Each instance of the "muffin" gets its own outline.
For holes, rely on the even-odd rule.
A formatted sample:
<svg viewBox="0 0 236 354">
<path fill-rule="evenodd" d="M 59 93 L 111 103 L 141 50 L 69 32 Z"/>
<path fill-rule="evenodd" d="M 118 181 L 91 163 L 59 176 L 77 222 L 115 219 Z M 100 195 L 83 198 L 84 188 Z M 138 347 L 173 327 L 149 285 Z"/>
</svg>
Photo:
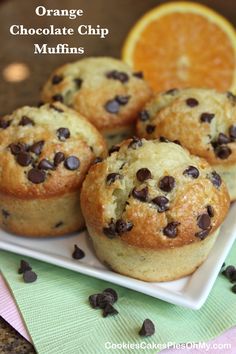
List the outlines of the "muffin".
<svg viewBox="0 0 236 354">
<path fill-rule="evenodd" d="M 11 114 L 0 119 L 0 223 L 1 227 L 12 233 L 28 236 L 56 236 L 79 230 L 84 227 L 84 220 L 81 213 L 80 200 L 81 185 L 89 168 L 96 158 L 100 159 L 105 153 L 105 143 L 103 138 L 97 130 L 84 118 L 74 111 L 58 103 L 54 104 L 47 104 L 39 108 L 26 106 L 15 111 Z"/>
<path fill-rule="evenodd" d="M 149 139 L 164 137 L 170 140 L 177 140 L 193 154 L 205 158 L 221 176 L 225 182 L 229 190 L 231 201 L 236 200 L 236 101 L 236 97 L 231 93 L 219 93 L 214 90 L 206 89 L 185 89 L 179 90 L 175 89 L 157 95 L 146 105 L 145 109 L 140 112 L 137 127 L 137 135 Z"/>
<path fill-rule="evenodd" d="M 137 115 L 144 105 L 151 98 L 151 91 L 148 85 L 144 80 L 141 72 L 132 72 L 131 68 L 121 61 L 113 58 L 105 57 L 99 57 L 95 58 L 87 58 L 71 63 L 65 65 L 55 70 L 46 83 L 42 91 L 42 101 L 49 102 L 61 101 L 66 105 L 74 109 L 88 119 L 106 138 L 110 146 L 122 140 L 126 137 L 133 135 Z"/>
<path fill-rule="evenodd" d="M 102 162 L 92 166 L 83 184 L 81 195 L 81 206 L 96 254 L 101 261 L 116 272 L 146 281 L 168 281 L 180 278 L 195 271 L 206 258 L 216 239 L 221 225 L 227 213 L 229 206 L 229 197 L 227 189 L 220 177 L 205 160 L 191 155 L 188 151 L 177 144 L 134 138 L 123 142 L 107 159 Z"/>
</svg>

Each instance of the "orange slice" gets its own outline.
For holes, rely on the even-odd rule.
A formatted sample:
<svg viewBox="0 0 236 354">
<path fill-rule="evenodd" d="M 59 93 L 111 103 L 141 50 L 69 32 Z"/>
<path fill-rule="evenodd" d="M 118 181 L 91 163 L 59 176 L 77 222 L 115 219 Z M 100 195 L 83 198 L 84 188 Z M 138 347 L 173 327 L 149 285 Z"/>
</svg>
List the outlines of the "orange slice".
<svg viewBox="0 0 236 354">
<path fill-rule="evenodd" d="M 159 6 L 144 15 L 134 26 L 127 38 L 124 45 L 122 54 L 123 60 L 132 66 L 135 71 L 143 71 L 146 79 L 149 81 L 153 89 L 158 92 L 167 90 L 172 88 L 197 87 L 214 88 L 220 91 L 236 91 L 236 34 L 232 25 L 223 17 L 212 10 L 202 5 L 189 2 L 174 2 Z"/>
</svg>

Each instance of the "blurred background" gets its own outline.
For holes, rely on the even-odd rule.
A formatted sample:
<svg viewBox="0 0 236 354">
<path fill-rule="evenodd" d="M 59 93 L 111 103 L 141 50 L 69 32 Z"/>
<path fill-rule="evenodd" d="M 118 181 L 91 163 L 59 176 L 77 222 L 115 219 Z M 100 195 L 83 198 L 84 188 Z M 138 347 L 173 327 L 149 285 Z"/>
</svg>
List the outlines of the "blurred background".
<svg viewBox="0 0 236 354">
<path fill-rule="evenodd" d="M 34 43 L 47 43 L 51 48 L 60 43 L 67 43 L 72 47 L 85 47 L 85 56 L 109 56 L 120 57 L 121 50 L 123 42 L 128 32 L 135 22 L 148 10 L 162 3 L 172 2 L 170 1 L 144 0 L 43 0 L 0 0 L 0 39 L 1 43 L 0 58 L 0 115 L 10 113 L 13 109 L 26 104 L 36 104 L 39 100 L 39 93 L 43 84 L 53 69 L 64 63 L 82 58 L 84 55 L 38 55 L 34 55 Z M 76 34 L 72 36 L 12 36 L 9 32 L 9 27 L 14 24 L 23 24 L 26 28 L 48 27 L 51 23 L 58 27 L 71 27 L 75 29 L 81 24 L 101 25 L 101 27 L 109 27 L 110 33 L 105 39 L 101 39 L 97 36 L 80 36 Z M 227 18 L 236 26 L 236 0 L 199 0 L 198 2 L 211 7 Z M 66 17 L 38 17 L 35 13 L 35 7 L 42 5 L 49 9 L 83 9 L 85 14 L 81 17 L 71 21 Z"/>
</svg>

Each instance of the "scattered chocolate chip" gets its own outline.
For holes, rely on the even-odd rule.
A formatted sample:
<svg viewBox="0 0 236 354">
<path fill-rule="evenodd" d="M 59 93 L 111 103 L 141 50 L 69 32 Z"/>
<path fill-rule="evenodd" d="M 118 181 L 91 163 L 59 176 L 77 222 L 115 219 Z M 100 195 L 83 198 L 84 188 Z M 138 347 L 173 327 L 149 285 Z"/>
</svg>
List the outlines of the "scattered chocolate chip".
<svg viewBox="0 0 236 354">
<path fill-rule="evenodd" d="M 139 332 L 139 335 L 142 336 L 146 337 L 151 336 L 155 333 L 155 326 L 153 322 L 149 319 L 145 319 Z"/>
<path fill-rule="evenodd" d="M 92 294 L 94 295 L 90 295 L 89 298 L 89 302 L 92 308 L 97 309 L 95 308 L 99 308 L 99 306 L 98 302 L 99 296 L 100 294 Z"/>
<path fill-rule="evenodd" d="M 207 209 L 208 214 L 211 218 L 214 217 L 214 210 L 212 206 L 210 205 L 209 206 L 208 204 Z"/>
<path fill-rule="evenodd" d="M 113 71 L 107 72 L 106 77 L 109 79 L 119 80 L 120 82 L 124 83 L 128 81 L 129 79 L 129 75 L 124 72 L 120 72 L 116 70 L 111 70 Z"/>
<path fill-rule="evenodd" d="M 177 227 L 181 224 L 177 222 L 171 222 L 169 223 L 168 223 L 166 227 L 163 230 L 163 234 L 168 237 L 171 238 L 175 238 L 177 236 L 178 232 Z"/>
<path fill-rule="evenodd" d="M 202 113 L 200 117 L 200 121 L 204 123 L 211 123 L 211 122 L 215 116 L 215 114 L 205 112 L 203 113 Z"/>
<path fill-rule="evenodd" d="M 179 90 L 177 88 L 173 88 L 168 90 L 164 93 L 167 95 L 172 95 L 176 94 Z"/>
<path fill-rule="evenodd" d="M 56 223 L 54 227 L 57 228 L 58 228 L 64 225 L 65 224 L 61 221 L 57 223 Z"/>
<path fill-rule="evenodd" d="M 117 221 L 115 227 L 117 234 L 120 235 L 126 232 L 131 230 L 133 228 L 133 224 L 131 222 L 120 219 L 118 220 Z"/>
<path fill-rule="evenodd" d="M 7 210 L 3 209 L 2 210 L 2 215 L 5 219 L 9 218 L 10 214 Z"/>
<path fill-rule="evenodd" d="M 176 145 L 182 146 L 181 142 L 178 140 L 174 140 L 172 141 L 174 144 L 178 144 Z"/>
<path fill-rule="evenodd" d="M 82 85 L 83 81 L 83 80 L 79 78 L 75 78 L 74 81 L 77 87 L 77 89 L 80 89 Z"/>
<path fill-rule="evenodd" d="M 196 167 L 192 166 L 189 166 L 183 173 L 183 175 L 191 177 L 195 179 L 197 179 L 199 176 L 199 171 Z"/>
<path fill-rule="evenodd" d="M 16 144 L 13 143 L 9 145 L 10 149 L 12 154 L 15 155 L 20 154 L 18 153 L 26 151 L 26 147 L 27 148 L 25 144 L 21 143 L 18 143 Z"/>
<path fill-rule="evenodd" d="M 20 266 L 18 270 L 18 274 L 22 274 L 26 272 L 27 271 L 31 271 L 32 269 L 32 268 L 29 264 L 29 263 L 24 260 L 21 260 L 20 262 Z"/>
<path fill-rule="evenodd" d="M 122 176 L 118 173 L 111 173 L 107 175 L 106 179 L 106 183 L 109 185 L 110 185 L 116 181 L 116 180 L 121 179 Z"/>
<path fill-rule="evenodd" d="M 27 166 L 31 164 L 32 160 L 32 158 L 30 154 L 26 152 L 20 152 L 20 153 L 16 155 L 16 160 L 19 165 L 23 166 Z"/>
<path fill-rule="evenodd" d="M 221 146 L 216 147 L 215 152 L 216 156 L 221 159 L 224 160 L 226 159 L 231 155 L 232 151 L 229 147 L 223 145 Z"/>
<path fill-rule="evenodd" d="M 145 187 L 140 190 L 137 190 L 137 188 L 134 188 L 132 191 L 132 196 L 137 199 L 143 202 L 146 202 L 148 198 L 148 187 Z"/>
<path fill-rule="evenodd" d="M 169 143 L 170 141 L 166 138 L 164 136 L 160 136 L 159 139 L 160 142 Z"/>
<path fill-rule="evenodd" d="M 45 174 L 44 170 L 41 170 L 34 168 L 32 169 L 28 172 L 28 180 L 35 184 L 39 184 L 44 182 L 46 178 L 46 174 Z"/>
<path fill-rule="evenodd" d="M 63 100 L 64 100 L 62 95 L 60 94 L 56 94 L 52 96 L 52 99 L 55 101 L 63 102 Z"/>
<path fill-rule="evenodd" d="M 110 100 L 105 104 L 104 108 L 105 108 L 107 112 L 114 114 L 119 112 L 120 108 L 120 104 L 115 100 L 117 99 L 112 99 L 114 100 Z"/>
<path fill-rule="evenodd" d="M 213 171 L 210 176 L 208 176 L 214 186 L 218 188 L 221 186 L 222 182 L 222 180 L 219 174 L 215 171 Z"/>
<path fill-rule="evenodd" d="M 64 112 L 63 109 L 60 108 L 55 106 L 56 105 L 50 104 L 49 108 L 50 106 L 50 108 L 55 110 L 56 111 L 60 113 L 63 113 Z"/>
<path fill-rule="evenodd" d="M 155 125 L 148 124 L 146 127 L 146 131 L 148 134 L 152 134 L 154 131 L 156 127 L 155 126 Z"/>
<path fill-rule="evenodd" d="M 11 122 L 11 120 L 6 120 L 2 118 L 0 120 L 0 129 L 6 129 L 10 126 Z"/>
<path fill-rule="evenodd" d="M 236 96 L 231 92 L 227 92 L 226 94 L 228 99 L 232 102 L 233 106 L 234 105 L 236 104 Z"/>
<path fill-rule="evenodd" d="M 231 125 L 233 126 L 230 126 L 229 130 L 229 134 L 232 141 L 235 141 L 236 139 L 236 125 Z"/>
<path fill-rule="evenodd" d="M 175 185 L 175 179 L 171 176 L 166 176 L 162 178 L 159 182 L 159 188 L 164 191 L 166 192 L 170 192 L 174 189 Z"/>
<path fill-rule="evenodd" d="M 41 141 L 39 141 L 35 143 L 30 147 L 30 151 L 36 154 L 36 155 L 40 155 L 42 151 L 43 147 L 45 143 L 42 139 Z"/>
<path fill-rule="evenodd" d="M 197 100 L 194 98 L 189 98 L 186 100 L 186 104 L 190 107 L 192 108 L 198 106 L 199 104 L 198 100 Z"/>
<path fill-rule="evenodd" d="M 62 128 L 57 129 L 57 134 L 58 138 L 60 141 L 64 141 L 69 138 L 70 138 L 70 132 L 68 128 L 60 127 Z"/>
<path fill-rule="evenodd" d="M 81 259 L 85 257 L 85 254 L 83 250 L 81 249 L 76 245 L 74 245 L 74 250 L 72 254 L 72 257 L 77 260 Z"/>
<path fill-rule="evenodd" d="M 119 314 L 118 313 L 118 312 L 112 305 L 108 303 L 105 307 L 103 311 L 103 317 L 111 316 Z"/>
<path fill-rule="evenodd" d="M 222 133 L 221 132 L 218 136 L 217 140 L 217 144 L 221 145 L 230 143 L 230 138 L 226 135 Z"/>
<path fill-rule="evenodd" d="M 63 76 L 61 75 L 55 75 L 53 76 L 51 81 L 53 85 L 57 85 L 58 84 L 63 80 Z"/>
<path fill-rule="evenodd" d="M 113 218 L 110 223 L 109 222 L 108 226 L 103 228 L 103 232 L 107 237 L 111 239 L 115 237 L 117 235 L 116 230 L 116 223 L 115 225 Z"/>
<path fill-rule="evenodd" d="M 202 231 L 196 233 L 195 236 L 202 240 L 204 240 L 209 234 L 211 230 L 211 226 L 210 228 L 206 230 L 202 230 Z"/>
<path fill-rule="evenodd" d="M 117 152 L 120 150 L 120 147 L 115 145 L 113 146 L 109 149 L 109 157 L 112 153 Z"/>
<path fill-rule="evenodd" d="M 23 274 L 23 278 L 25 283 L 31 283 L 36 281 L 37 279 L 37 274 L 31 270 L 26 270 Z"/>
<path fill-rule="evenodd" d="M 206 214 L 199 215 L 197 219 L 197 224 L 201 229 L 206 230 L 210 227 L 211 223 L 210 217 L 209 215 L 205 213 Z"/>
<path fill-rule="evenodd" d="M 44 170 L 54 170 L 54 168 L 55 168 L 53 163 L 46 159 L 43 159 L 39 162 L 38 167 L 39 169 Z"/>
<path fill-rule="evenodd" d="M 114 296 L 109 293 L 105 293 L 103 292 L 102 294 L 98 294 L 98 296 L 97 300 L 99 308 L 103 309 L 104 308 L 105 308 L 107 304 L 111 304 L 111 306 L 114 302 Z"/>
<path fill-rule="evenodd" d="M 138 181 L 143 182 L 148 179 L 151 179 L 152 177 L 150 170 L 147 168 L 142 168 L 138 170 L 136 174 L 136 176 L 138 180 Z"/>
<path fill-rule="evenodd" d="M 54 166 L 56 167 L 62 162 L 65 160 L 65 156 L 63 152 L 57 152 L 54 157 Z"/>
<path fill-rule="evenodd" d="M 129 101 L 131 97 L 132 96 L 123 96 L 119 95 L 115 97 L 115 100 L 121 105 L 126 105 Z"/>
<path fill-rule="evenodd" d="M 116 291 L 114 289 L 110 288 L 106 288 L 103 292 L 104 293 L 108 293 L 113 296 L 113 303 L 115 303 L 118 299 L 118 295 Z"/>
<path fill-rule="evenodd" d="M 233 287 L 232 285 L 231 291 L 232 289 L 232 292 L 236 294 L 236 283 Z"/>
<path fill-rule="evenodd" d="M 135 150 L 136 149 L 142 146 L 142 140 L 139 138 L 134 136 L 133 138 L 132 136 L 132 141 L 129 143 L 128 148 L 131 148 Z"/>
<path fill-rule="evenodd" d="M 33 120 L 26 116 L 22 116 L 22 117 L 19 123 L 20 126 L 32 125 L 34 126 L 35 124 Z"/>
<path fill-rule="evenodd" d="M 150 116 L 147 110 L 141 110 L 143 111 L 139 112 L 139 119 L 142 121 L 147 121 L 150 117 Z"/>
<path fill-rule="evenodd" d="M 138 71 L 140 72 L 135 72 L 134 71 L 133 76 L 137 78 L 142 79 L 144 78 L 144 75 L 142 71 Z"/>
<path fill-rule="evenodd" d="M 69 170 L 75 170 L 79 168 L 80 164 L 80 160 L 75 156 L 70 156 L 65 159 L 64 164 L 65 168 L 67 168 Z"/>
<path fill-rule="evenodd" d="M 225 270 L 222 273 L 227 279 L 231 281 L 231 282 L 236 281 L 236 268 L 234 266 L 230 265 L 228 266 L 227 266 Z"/>
<path fill-rule="evenodd" d="M 157 204 L 158 210 L 158 212 L 161 213 L 167 211 L 169 209 L 167 205 L 168 205 L 169 201 L 166 197 L 162 196 L 159 196 L 152 199 L 152 201 L 156 206 Z"/>
</svg>

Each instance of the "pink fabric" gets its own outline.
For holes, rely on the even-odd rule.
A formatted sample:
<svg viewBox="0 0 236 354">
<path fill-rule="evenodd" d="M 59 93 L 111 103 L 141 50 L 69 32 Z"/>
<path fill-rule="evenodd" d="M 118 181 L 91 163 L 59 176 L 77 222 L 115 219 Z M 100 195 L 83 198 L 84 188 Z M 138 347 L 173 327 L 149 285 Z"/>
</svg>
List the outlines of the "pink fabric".
<svg viewBox="0 0 236 354">
<path fill-rule="evenodd" d="M 23 336 L 29 341 L 31 341 L 18 310 L 18 309 L 9 290 L 6 285 L 1 275 L 0 276 L 0 315 L 18 331 Z M 207 349 L 171 349 L 165 350 L 160 353 L 165 354 L 180 354 L 178 353 L 198 354 L 202 353 L 215 354 L 216 352 L 224 354 L 236 354 L 236 326 L 215 339 L 207 343 L 212 345 L 219 344 L 217 345 L 227 344 L 231 345 L 231 349 L 223 349 L 217 348 L 213 349 L 213 347 Z"/>
</svg>

